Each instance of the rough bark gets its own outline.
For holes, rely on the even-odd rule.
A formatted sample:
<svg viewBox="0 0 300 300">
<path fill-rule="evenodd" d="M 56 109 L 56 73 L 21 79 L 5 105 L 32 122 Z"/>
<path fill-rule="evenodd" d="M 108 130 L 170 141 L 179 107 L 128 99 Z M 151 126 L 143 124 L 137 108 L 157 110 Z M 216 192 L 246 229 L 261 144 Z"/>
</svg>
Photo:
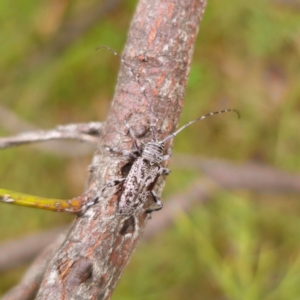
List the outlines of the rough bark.
<svg viewBox="0 0 300 300">
<path fill-rule="evenodd" d="M 132 217 L 120 216 L 117 212 L 119 194 L 117 186 L 106 190 L 100 197 L 100 202 L 89 209 L 84 215 L 77 218 L 67 238 L 48 266 L 38 294 L 36 299 L 109 299 L 143 232 L 147 219 L 147 214 L 139 209 Z M 202 0 L 192 0 L 154 1 L 140 0 L 130 29 L 127 43 L 122 57 L 135 71 L 146 90 L 147 96 L 153 104 L 155 115 L 158 139 L 162 139 L 175 129 L 181 112 L 194 44 L 206 2 Z M 104 150 L 105 146 L 115 147 L 132 151 L 132 140 L 128 134 L 123 120 L 128 121 L 133 130 L 142 141 L 148 141 L 151 137 L 149 130 L 150 113 L 147 101 L 140 92 L 140 87 L 128 69 L 122 65 L 111 110 L 103 130 L 103 135 L 93 159 L 90 176 L 87 188 L 91 197 L 96 197 L 108 181 L 122 177 L 126 171 L 128 163 L 124 157 L 109 154 Z M 160 194 L 163 184 L 163 179 L 157 185 L 157 193 Z M 166 148 L 171 147 L 169 142 Z"/>
</svg>

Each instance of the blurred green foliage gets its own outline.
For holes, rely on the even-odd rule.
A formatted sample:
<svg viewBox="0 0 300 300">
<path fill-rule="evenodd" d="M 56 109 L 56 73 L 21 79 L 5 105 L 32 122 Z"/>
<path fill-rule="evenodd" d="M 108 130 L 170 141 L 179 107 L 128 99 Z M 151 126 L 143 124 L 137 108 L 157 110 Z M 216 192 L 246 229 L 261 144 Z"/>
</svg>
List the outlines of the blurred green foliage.
<svg viewBox="0 0 300 300">
<path fill-rule="evenodd" d="M 237 108 L 243 117 L 238 121 L 232 114 L 215 117 L 191 126 L 176 138 L 174 152 L 188 153 L 240 162 L 255 160 L 295 173 L 300 170 L 300 139 L 298 133 L 300 113 L 300 6 L 296 0 L 231 1 L 223 2 L 210 0 L 199 33 L 187 90 L 186 103 L 182 114 L 181 125 L 205 113 L 225 108 Z M 241 299 L 290 300 L 299 299 L 300 290 L 300 212 L 299 196 L 283 195 L 263 195 L 241 191 L 234 193 L 221 192 L 207 203 L 193 210 L 191 215 L 178 215 L 175 226 L 140 244 L 122 278 L 112 299 Z M 136 1 L 124 1 L 102 15 L 85 30 L 80 30 L 90 14 L 103 5 L 99 1 L 57 0 L 1 1 L 0 6 L 0 105 L 15 113 L 19 119 L 40 128 L 50 128 L 63 123 L 104 120 L 108 112 L 120 62 L 111 53 L 94 50 L 100 45 L 107 45 L 121 53 Z M 0 151 L 0 175 L 2 188 L 49 197 L 69 198 L 81 193 L 84 188 L 87 170 L 92 154 L 75 157 L 60 157 L 50 152 L 46 153 L 34 147 L 24 147 Z M 16 238 L 24 234 L 70 222 L 72 216 L 1 204 L 0 217 L 0 241 Z M 175 169 L 167 181 L 164 198 L 181 190 L 199 173 L 183 172 Z M 24 270 L 23 268 L 1 275 L 0 287 L 2 293 L 17 282 Z M 7 119 L 0 121 L 0 135 L 8 135 L 24 129 L 11 130 Z"/>
</svg>

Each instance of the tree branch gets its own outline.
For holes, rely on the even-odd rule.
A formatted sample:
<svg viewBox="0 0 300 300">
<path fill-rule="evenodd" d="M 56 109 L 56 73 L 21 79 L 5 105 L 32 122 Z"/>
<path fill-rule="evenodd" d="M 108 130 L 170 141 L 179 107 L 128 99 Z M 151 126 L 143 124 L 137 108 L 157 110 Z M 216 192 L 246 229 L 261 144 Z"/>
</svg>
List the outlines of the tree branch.
<svg viewBox="0 0 300 300">
<path fill-rule="evenodd" d="M 150 138 L 147 125 L 150 119 L 148 106 L 147 102 L 141 94 L 139 86 L 128 69 L 122 66 L 111 111 L 103 130 L 103 136 L 93 160 L 88 187 L 94 197 L 99 197 L 99 204 L 92 207 L 81 217 L 77 218 L 71 231 L 60 249 L 49 264 L 36 299 L 69 299 L 79 297 L 83 299 L 109 299 L 143 232 L 147 219 L 147 214 L 140 210 L 136 211 L 133 216 L 128 217 L 118 214 L 118 202 L 119 194 L 117 188 L 107 188 L 103 194 L 98 194 L 108 181 L 122 176 L 123 167 L 128 163 L 123 158 L 110 155 L 104 150 L 106 145 L 131 151 L 132 139 L 126 136 L 127 131 L 123 121 L 127 120 L 137 136 L 146 141 Z M 153 104 L 155 114 L 158 139 L 162 138 L 173 131 L 178 121 L 183 102 L 193 49 L 198 30 L 198 26 L 203 14 L 206 1 L 179 0 L 166 2 L 141 0 L 133 20 L 124 52 L 123 57 L 136 72 L 146 89 L 146 94 Z M 163 185 L 163 180 L 156 186 L 159 194 Z"/>
<path fill-rule="evenodd" d="M 98 122 L 91 122 L 87 123 L 81 123 L 62 125 L 58 126 L 52 130 L 42 130 L 31 132 L 24 133 L 16 135 L 16 136 L 0 138 L 0 149 L 2 149 L 32 143 L 43 142 L 52 140 L 69 139 L 75 139 L 81 141 L 93 143 L 97 143 L 101 133 L 102 123 Z"/>
<path fill-rule="evenodd" d="M 36 148 L 44 152 L 50 153 L 54 154 L 58 156 L 68 156 L 66 157 L 74 156 L 78 157 L 92 153 L 95 149 L 94 145 L 89 144 L 85 143 L 86 144 L 81 144 L 77 143 L 76 145 L 67 141 L 60 141 L 59 142 L 55 141 L 48 142 L 47 145 L 42 143 L 40 144 L 34 144 Z M 40 129 L 33 125 L 28 122 L 21 119 L 15 114 L 8 109 L 0 105 L 0 111 L 1 127 L 6 129 L 9 132 L 14 133 L 18 133 L 22 130 L 26 131 L 35 132 L 40 131 Z M 91 122 L 92 124 L 95 123 L 100 125 L 102 123 L 95 122 Z M 75 124 L 76 127 L 79 124 Z M 84 123 L 81 124 L 84 125 Z"/>
</svg>

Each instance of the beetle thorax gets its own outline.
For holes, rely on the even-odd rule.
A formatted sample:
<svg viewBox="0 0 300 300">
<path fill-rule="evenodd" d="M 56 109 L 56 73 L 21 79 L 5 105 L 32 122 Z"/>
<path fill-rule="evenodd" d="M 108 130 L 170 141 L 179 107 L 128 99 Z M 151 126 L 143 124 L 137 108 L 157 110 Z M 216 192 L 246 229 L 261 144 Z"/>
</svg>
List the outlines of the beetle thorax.
<svg viewBox="0 0 300 300">
<path fill-rule="evenodd" d="M 164 143 L 152 141 L 145 144 L 141 157 L 147 160 L 151 163 L 154 163 L 159 164 L 163 161 L 163 157 Z"/>
</svg>

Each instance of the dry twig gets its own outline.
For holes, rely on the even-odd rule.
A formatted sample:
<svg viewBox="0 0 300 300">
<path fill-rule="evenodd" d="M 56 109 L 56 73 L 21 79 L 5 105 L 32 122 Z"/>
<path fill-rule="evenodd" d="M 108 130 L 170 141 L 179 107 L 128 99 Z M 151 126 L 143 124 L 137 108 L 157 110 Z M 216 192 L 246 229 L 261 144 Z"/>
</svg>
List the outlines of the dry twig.
<svg viewBox="0 0 300 300">
<path fill-rule="evenodd" d="M 74 139 L 80 141 L 88 142 L 96 144 L 98 140 L 101 133 L 102 123 L 98 122 L 90 122 L 88 123 L 81 123 L 62 125 L 58 126 L 52 130 L 42 130 L 24 133 L 9 137 L 4 137 L 0 138 L 0 149 L 2 149 L 32 143 L 36 143 L 48 141 L 53 140 L 70 139 Z"/>
</svg>

